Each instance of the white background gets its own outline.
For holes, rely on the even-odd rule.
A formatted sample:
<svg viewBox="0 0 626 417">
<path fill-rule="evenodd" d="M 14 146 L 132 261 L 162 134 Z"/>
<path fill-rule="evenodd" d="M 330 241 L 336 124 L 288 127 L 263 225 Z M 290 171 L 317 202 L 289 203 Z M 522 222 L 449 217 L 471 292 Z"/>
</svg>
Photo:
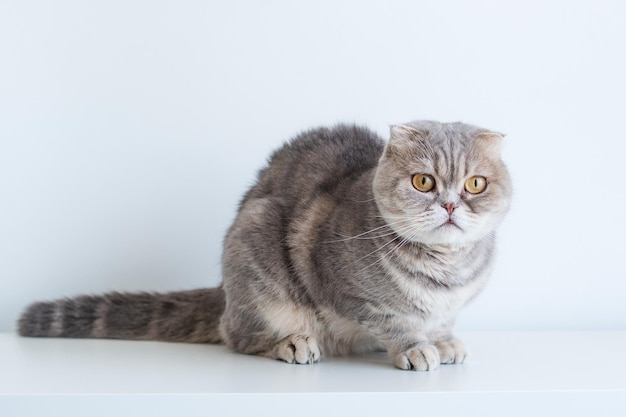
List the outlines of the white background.
<svg viewBox="0 0 626 417">
<path fill-rule="evenodd" d="M 618 1 L 319 1 L 312 2 L 266 1 L 201 2 L 197 1 L 13 1 L 0 1 L 0 331 L 11 331 L 22 307 L 35 300 L 115 290 L 174 290 L 216 285 L 220 280 L 221 240 L 235 213 L 236 205 L 270 151 L 302 129 L 344 121 L 364 124 L 387 136 L 388 124 L 416 119 L 461 120 L 508 133 L 503 153 L 514 177 L 515 195 L 512 210 L 500 232 L 500 256 L 491 282 L 483 294 L 460 315 L 458 327 L 465 330 L 532 329 L 626 329 L 626 226 L 624 109 L 626 93 L 626 3 Z"/>
</svg>

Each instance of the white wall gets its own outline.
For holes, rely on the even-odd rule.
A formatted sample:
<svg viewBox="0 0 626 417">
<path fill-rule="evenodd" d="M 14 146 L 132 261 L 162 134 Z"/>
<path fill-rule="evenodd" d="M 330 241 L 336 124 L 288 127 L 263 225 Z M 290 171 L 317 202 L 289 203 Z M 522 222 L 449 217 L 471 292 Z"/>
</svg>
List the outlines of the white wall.
<svg viewBox="0 0 626 417">
<path fill-rule="evenodd" d="M 501 231 L 500 258 L 490 286 L 459 318 L 460 329 L 626 329 L 626 303 L 624 141 L 626 3 L 617 1 L 310 1 L 157 2 L 153 1 L 13 1 L 0 2 L 0 331 L 10 331 L 21 309 L 32 300 L 115 290 L 172 290 L 214 285 L 220 281 L 219 262 L 221 239 L 234 215 L 236 204 L 270 151 L 299 130 L 318 125 L 350 120 L 367 125 L 386 135 L 388 124 L 416 119 L 460 120 L 507 132 L 505 155 L 516 183 L 513 209 Z"/>
</svg>

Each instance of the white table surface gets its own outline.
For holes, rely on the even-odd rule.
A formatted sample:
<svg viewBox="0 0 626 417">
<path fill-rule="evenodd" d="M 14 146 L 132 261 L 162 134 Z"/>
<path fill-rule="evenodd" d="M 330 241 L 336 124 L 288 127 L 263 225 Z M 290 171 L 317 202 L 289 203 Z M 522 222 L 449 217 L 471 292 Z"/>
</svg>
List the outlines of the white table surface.
<svg viewBox="0 0 626 417">
<path fill-rule="evenodd" d="M 286 415 L 308 416 L 335 411 L 344 416 L 346 410 L 358 411 L 358 415 L 418 415 L 429 410 L 442 415 L 462 412 L 467 415 L 501 415 L 503 408 L 509 411 L 504 415 L 552 415 L 552 409 L 572 415 L 626 415 L 626 332 L 472 332 L 459 334 L 469 347 L 471 355 L 464 365 L 446 365 L 433 372 L 413 372 L 394 369 L 385 353 L 347 358 L 326 358 L 316 365 L 293 365 L 258 357 L 235 354 L 223 346 L 121 341 L 116 340 L 22 338 L 10 333 L 0 334 L 0 416 L 44 415 L 86 415 L 110 415 L 115 411 L 139 409 L 146 415 Z"/>
</svg>

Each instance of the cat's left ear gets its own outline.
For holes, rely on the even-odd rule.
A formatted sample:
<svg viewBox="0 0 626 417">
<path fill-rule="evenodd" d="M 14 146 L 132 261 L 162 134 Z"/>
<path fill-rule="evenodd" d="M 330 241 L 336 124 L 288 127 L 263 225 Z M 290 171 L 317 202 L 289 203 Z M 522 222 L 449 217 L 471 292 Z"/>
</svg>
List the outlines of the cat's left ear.
<svg viewBox="0 0 626 417">
<path fill-rule="evenodd" d="M 489 131 L 485 131 L 479 133 L 475 136 L 485 150 L 491 154 L 499 157 L 501 150 L 502 139 L 507 135 L 499 132 Z"/>
</svg>

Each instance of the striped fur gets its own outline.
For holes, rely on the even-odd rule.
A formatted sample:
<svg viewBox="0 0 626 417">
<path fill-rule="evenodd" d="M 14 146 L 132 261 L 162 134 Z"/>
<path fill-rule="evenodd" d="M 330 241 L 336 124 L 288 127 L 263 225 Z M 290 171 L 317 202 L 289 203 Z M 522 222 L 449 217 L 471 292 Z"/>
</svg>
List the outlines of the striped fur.
<svg viewBox="0 0 626 417">
<path fill-rule="evenodd" d="M 221 340 L 218 327 L 219 318 L 224 311 L 224 294 L 221 288 L 176 292 L 166 294 L 144 293 L 112 293 L 95 296 L 88 295 L 47 302 L 37 302 L 28 307 L 18 322 L 18 332 L 24 336 L 86 338 L 106 338 L 144 340 L 156 340 L 178 342 L 219 343 Z"/>
<path fill-rule="evenodd" d="M 48 303 L 36 303 L 25 312 L 18 325 L 22 336 L 104 337 L 217 343 L 222 341 L 237 352 L 261 355 L 294 363 L 313 363 L 323 355 L 340 355 L 386 349 L 394 365 L 402 369 L 433 370 L 441 363 L 462 363 L 466 355 L 463 345 L 451 333 L 456 313 L 485 286 L 492 266 L 496 229 L 509 207 L 511 195 L 510 179 L 498 152 L 502 135 L 462 123 L 415 122 L 392 127 L 388 144 L 368 129 L 345 125 L 306 131 L 275 152 L 255 184 L 243 198 L 237 217 L 225 237 L 222 263 L 223 288 L 167 294 L 113 294 L 81 297 Z M 411 176 L 418 173 L 432 175 L 437 187 L 425 194 L 412 187 Z M 488 184 L 484 193 L 473 195 L 464 190 L 464 182 L 473 175 L 485 176 Z M 445 205 L 456 207 L 450 215 Z"/>
</svg>

